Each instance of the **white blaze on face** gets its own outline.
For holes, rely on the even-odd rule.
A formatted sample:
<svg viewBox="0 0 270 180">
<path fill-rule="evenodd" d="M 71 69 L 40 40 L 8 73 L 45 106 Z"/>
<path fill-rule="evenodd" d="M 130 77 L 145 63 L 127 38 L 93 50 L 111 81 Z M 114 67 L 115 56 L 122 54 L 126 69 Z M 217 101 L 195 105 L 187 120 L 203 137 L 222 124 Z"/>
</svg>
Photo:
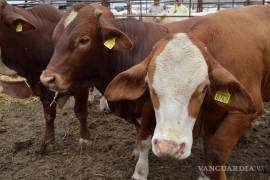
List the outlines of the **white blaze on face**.
<svg viewBox="0 0 270 180">
<path fill-rule="evenodd" d="M 154 62 L 155 70 L 153 73 L 153 78 L 152 87 L 159 101 L 159 108 L 155 107 L 156 120 L 157 122 L 153 138 L 153 140 L 163 141 L 162 140 L 172 141 L 177 144 L 185 143 L 184 152 L 180 159 L 184 159 L 190 155 L 192 143 L 193 142 L 192 133 L 196 118 L 190 116 L 188 106 L 192 95 L 198 86 L 208 78 L 208 67 L 200 50 L 193 43 L 187 35 L 183 33 L 179 33 L 174 35 L 172 39 L 168 41 L 168 42 L 160 54 L 156 58 Z M 158 156 L 156 149 L 153 148 L 154 153 Z"/>
<path fill-rule="evenodd" d="M 64 26 L 65 28 L 77 17 L 78 13 L 77 11 L 72 10 L 66 18 L 64 22 Z"/>
</svg>

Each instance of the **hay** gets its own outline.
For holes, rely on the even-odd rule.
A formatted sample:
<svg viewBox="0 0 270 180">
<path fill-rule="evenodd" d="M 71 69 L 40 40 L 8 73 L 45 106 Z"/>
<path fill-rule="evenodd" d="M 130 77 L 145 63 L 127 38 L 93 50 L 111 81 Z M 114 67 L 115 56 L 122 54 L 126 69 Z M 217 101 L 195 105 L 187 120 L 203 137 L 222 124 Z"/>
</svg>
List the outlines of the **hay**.
<svg viewBox="0 0 270 180">
<path fill-rule="evenodd" d="M 25 78 L 22 77 L 17 75 L 9 75 L 11 76 L 4 75 L 0 75 L 0 80 L 4 81 L 8 81 L 11 82 L 9 81 L 14 82 L 21 81 L 25 81 Z"/>
<path fill-rule="evenodd" d="M 39 98 L 37 97 L 32 97 L 24 99 L 14 98 L 16 97 L 9 96 L 3 93 L 0 93 L 0 105 L 12 105 L 10 104 L 16 103 L 24 105 L 30 104 L 35 102 L 39 101 Z"/>
</svg>

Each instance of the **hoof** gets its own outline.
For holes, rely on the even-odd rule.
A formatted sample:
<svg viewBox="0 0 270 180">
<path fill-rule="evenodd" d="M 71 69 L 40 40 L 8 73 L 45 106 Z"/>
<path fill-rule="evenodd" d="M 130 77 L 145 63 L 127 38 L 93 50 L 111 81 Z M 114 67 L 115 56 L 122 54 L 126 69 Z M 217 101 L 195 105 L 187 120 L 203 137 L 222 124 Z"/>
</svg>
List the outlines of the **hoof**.
<svg viewBox="0 0 270 180">
<path fill-rule="evenodd" d="M 136 158 L 139 156 L 139 152 L 138 148 L 134 148 L 134 150 L 132 152 L 132 156 Z"/>
<path fill-rule="evenodd" d="M 202 171 L 201 173 L 197 180 L 210 180 L 210 178 L 208 178 Z"/>
<path fill-rule="evenodd" d="M 46 153 L 47 148 L 49 145 L 54 143 L 54 139 L 50 139 L 52 140 L 47 140 L 42 142 L 40 149 L 38 152 L 42 155 Z"/>
<path fill-rule="evenodd" d="M 84 145 L 88 146 L 92 145 L 92 141 L 85 139 L 81 138 L 80 137 L 79 142 L 81 146 Z"/>
<path fill-rule="evenodd" d="M 145 177 L 143 177 L 138 174 L 134 174 L 131 179 L 132 180 L 147 180 L 147 178 Z"/>
<path fill-rule="evenodd" d="M 148 172 L 149 174 L 148 164 L 138 162 L 136 165 L 134 173 L 132 177 L 132 179 L 137 180 L 147 180 Z"/>
</svg>

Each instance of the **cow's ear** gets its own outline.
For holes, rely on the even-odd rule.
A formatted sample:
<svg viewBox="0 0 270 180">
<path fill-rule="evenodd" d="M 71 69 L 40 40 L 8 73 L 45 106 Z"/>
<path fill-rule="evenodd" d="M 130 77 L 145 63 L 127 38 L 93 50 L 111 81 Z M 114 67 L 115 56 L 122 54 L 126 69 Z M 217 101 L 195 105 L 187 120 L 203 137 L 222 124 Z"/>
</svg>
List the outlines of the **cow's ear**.
<svg viewBox="0 0 270 180">
<path fill-rule="evenodd" d="M 110 83 L 107 87 L 104 94 L 107 100 L 110 101 L 129 100 L 133 100 L 137 99 L 142 96 L 147 88 L 147 84 L 145 80 L 146 75 L 147 73 L 147 69 L 146 65 L 143 61 L 142 63 L 136 65 L 126 71 L 123 72 L 117 75 Z"/>
<path fill-rule="evenodd" d="M 5 13 L 3 17 L 4 17 L 4 21 L 15 31 L 19 33 L 27 31 L 36 29 L 34 25 L 28 20 L 26 18 L 14 11 L 6 11 L 3 13 Z"/>
<path fill-rule="evenodd" d="M 6 5 L 7 4 L 6 0 L 0 0 L 0 15 L 2 11 L 2 10 Z"/>
<path fill-rule="evenodd" d="M 235 110 L 240 111 L 244 113 L 255 113 L 256 111 L 255 106 L 251 97 L 243 85 L 237 80 L 233 74 L 220 65 L 217 65 L 215 62 L 215 67 L 212 67 L 210 73 L 209 71 L 210 89 L 210 94 L 212 99 L 219 105 L 223 107 L 228 110 Z"/>
<path fill-rule="evenodd" d="M 125 50 L 129 50 L 132 49 L 133 45 L 132 41 L 129 38 L 126 34 L 117 28 L 112 25 L 109 21 L 105 20 L 106 19 L 101 17 L 99 18 L 100 26 L 103 36 L 103 40 L 104 46 L 105 46 L 109 49 L 121 51 Z"/>
</svg>

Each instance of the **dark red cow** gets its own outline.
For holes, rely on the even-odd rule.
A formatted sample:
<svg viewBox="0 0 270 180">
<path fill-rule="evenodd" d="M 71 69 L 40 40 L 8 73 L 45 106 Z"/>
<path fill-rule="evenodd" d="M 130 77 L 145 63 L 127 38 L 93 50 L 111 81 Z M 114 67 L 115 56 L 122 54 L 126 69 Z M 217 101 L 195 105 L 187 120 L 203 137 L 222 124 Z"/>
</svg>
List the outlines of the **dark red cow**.
<svg viewBox="0 0 270 180">
<path fill-rule="evenodd" d="M 55 27 L 61 18 L 62 17 L 62 13 L 51 6 L 47 5 L 40 5 L 28 9 L 24 9 L 12 6 L 1 0 L 0 11 L 0 43 L 2 54 L 2 59 L 5 65 L 14 70 L 20 75 L 26 78 L 28 83 L 31 87 L 35 95 L 39 97 L 42 103 L 46 122 L 46 129 L 41 151 L 44 152 L 47 144 L 54 140 L 54 121 L 56 114 L 56 103 L 52 103 L 55 93 L 49 90 L 41 84 L 39 77 L 43 69 L 45 69 L 50 59 L 53 52 L 53 45 L 52 34 Z M 89 144 L 90 134 L 87 125 L 86 118 L 87 120 L 87 109 L 88 87 L 83 87 L 74 89 L 64 94 L 59 94 L 57 100 L 59 103 L 68 98 L 65 98 L 71 95 L 75 97 L 75 105 L 74 110 L 76 115 L 80 122 L 81 127 L 80 130 L 80 142 Z M 105 10 L 102 6 L 100 10 Z"/>
<path fill-rule="evenodd" d="M 84 7 L 77 11 L 69 12 L 69 16 L 73 20 L 68 23 L 63 33 L 58 39 L 53 56 L 47 68 L 42 74 L 41 79 L 42 83 L 54 90 L 66 92 L 65 91 L 73 87 L 78 83 L 91 82 L 103 93 L 108 84 L 117 74 L 138 63 L 146 57 L 151 50 L 154 44 L 168 32 L 167 27 L 151 23 L 144 23 L 134 19 L 117 19 L 109 20 L 99 16 L 102 14 L 99 11 L 93 12 L 91 7 Z M 155 118 L 151 102 L 146 93 L 143 97 L 135 101 L 122 101 L 109 104 L 112 111 L 125 119 L 136 125 L 137 133 L 137 142 L 139 153 L 139 158 L 133 176 L 134 179 L 147 179 L 148 171 L 148 152 L 151 147 L 151 135 L 155 126 Z M 175 32 L 175 23 L 169 29 Z M 192 19 L 188 21 L 194 23 Z M 56 27 L 55 31 L 59 31 Z M 188 22 L 185 27 L 188 27 Z"/>
</svg>

